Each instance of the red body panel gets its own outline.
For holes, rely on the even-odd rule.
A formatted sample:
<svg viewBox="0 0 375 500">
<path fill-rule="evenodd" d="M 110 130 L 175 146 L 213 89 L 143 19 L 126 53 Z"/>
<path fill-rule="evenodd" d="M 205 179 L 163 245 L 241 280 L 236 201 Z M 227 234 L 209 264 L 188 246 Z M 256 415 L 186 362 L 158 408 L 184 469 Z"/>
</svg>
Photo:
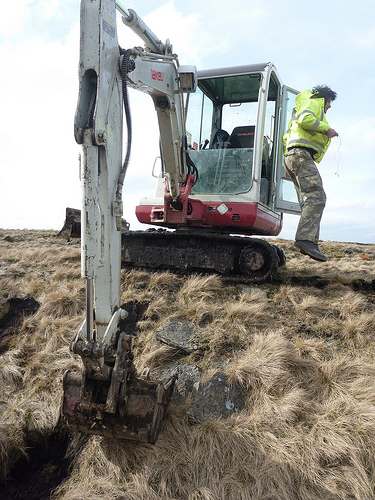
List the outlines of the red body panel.
<svg viewBox="0 0 375 500">
<path fill-rule="evenodd" d="M 277 236 L 280 232 L 282 228 L 282 215 L 277 214 L 273 215 L 266 212 L 256 203 L 240 203 L 230 202 L 226 203 L 210 202 L 204 202 L 189 198 L 186 222 L 178 224 L 170 224 L 164 221 L 164 206 L 140 205 L 136 207 L 136 215 L 140 223 L 142 223 L 172 228 L 183 227 L 192 227 L 213 228 L 235 234 L 251 234 Z"/>
</svg>

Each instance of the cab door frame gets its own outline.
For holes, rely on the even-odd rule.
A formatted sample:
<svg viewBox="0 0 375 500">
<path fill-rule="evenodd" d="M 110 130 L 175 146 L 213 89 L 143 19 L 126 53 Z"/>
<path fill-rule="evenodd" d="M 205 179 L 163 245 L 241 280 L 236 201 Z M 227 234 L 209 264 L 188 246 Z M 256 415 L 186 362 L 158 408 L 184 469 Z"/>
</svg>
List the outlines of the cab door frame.
<svg viewBox="0 0 375 500">
<path fill-rule="evenodd" d="M 300 92 L 283 84 L 281 99 L 281 109 L 279 130 L 278 147 L 276 167 L 276 182 L 274 209 L 283 213 L 300 214 L 301 212 L 301 207 L 298 198 L 298 193 L 290 177 L 284 167 L 284 155 L 283 136 L 287 130 L 291 114 L 295 101 L 295 96 Z"/>
</svg>

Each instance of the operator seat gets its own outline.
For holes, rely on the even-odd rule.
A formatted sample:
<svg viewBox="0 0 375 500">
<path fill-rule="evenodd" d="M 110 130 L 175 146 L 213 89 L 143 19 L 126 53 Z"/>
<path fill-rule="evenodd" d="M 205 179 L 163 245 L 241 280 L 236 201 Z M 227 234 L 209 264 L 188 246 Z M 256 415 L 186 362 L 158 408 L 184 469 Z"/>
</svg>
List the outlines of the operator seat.
<svg viewBox="0 0 375 500">
<path fill-rule="evenodd" d="M 217 129 L 217 128 L 212 131 L 209 149 L 224 149 L 228 146 L 229 133 L 223 129 Z"/>
<path fill-rule="evenodd" d="M 254 146 L 255 124 L 250 126 L 243 126 L 235 127 L 232 132 L 229 139 L 229 148 L 253 148 Z"/>
</svg>

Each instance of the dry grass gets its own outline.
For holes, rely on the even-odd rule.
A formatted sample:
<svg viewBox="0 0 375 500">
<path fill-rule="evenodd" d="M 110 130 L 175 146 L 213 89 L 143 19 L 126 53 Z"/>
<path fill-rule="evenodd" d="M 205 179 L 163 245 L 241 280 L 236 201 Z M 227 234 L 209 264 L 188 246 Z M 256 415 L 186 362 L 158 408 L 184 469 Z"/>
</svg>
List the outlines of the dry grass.
<svg viewBox="0 0 375 500">
<path fill-rule="evenodd" d="M 375 329 L 375 245 L 342 244 L 324 241 L 322 247 L 330 258 L 327 265 L 318 264 L 297 252 L 288 241 L 278 240 L 288 257 L 287 266 L 279 271 L 273 282 L 252 287 L 226 283 L 216 276 L 177 276 L 168 272 L 154 274 L 143 271 L 122 271 L 122 302 L 138 300 L 145 312 L 138 324 L 134 348 L 137 366 L 159 367 L 177 360 L 174 349 L 156 344 L 156 331 L 170 320 L 188 320 L 197 327 L 196 351 L 180 360 L 198 366 L 205 378 L 218 363 L 232 381 L 239 384 L 246 390 L 246 405 L 243 411 L 225 420 L 213 419 L 200 423 L 192 422 L 185 406 L 172 405 L 157 443 L 150 445 L 93 437 L 78 445 L 76 437 L 71 446 L 74 456 L 68 476 L 50 496 L 56 500 L 120 500 L 372 500 L 375 496 L 375 365 L 374 361 Z M 27 440 L 30 435 L 48 436 L 58 425 L 63 373 L 67 368 L 80 367 L 80 362 L 69 353 L 68 345 L 83 319 L 84 287 L 80 276 L 79 245 L 57 240 L 54 232 L 4 231 L 0 232 L 0 320 L 7 312 L 8 298 L 32 296 L 41 306 L 35 315 L 23 318 L 7 342 L 7 347 L 0 357 L 0 474 L 5 479 L 18 459 L 29 454 Z"/>
</svg>

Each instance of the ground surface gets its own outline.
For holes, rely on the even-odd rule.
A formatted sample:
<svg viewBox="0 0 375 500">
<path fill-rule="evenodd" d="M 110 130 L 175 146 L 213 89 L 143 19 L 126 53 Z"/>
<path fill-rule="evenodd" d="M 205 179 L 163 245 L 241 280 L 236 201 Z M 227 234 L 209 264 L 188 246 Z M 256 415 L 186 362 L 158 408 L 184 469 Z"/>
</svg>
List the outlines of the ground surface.
<svg viewBox="0 0 375 500">
<path fill-rule="evenodd" d="M 203 377 L 208 377 L 219 367 L 232 382 L 241 386 L 246 394 L 245 409 L 226 419 L 211 419 L 198 423 L 189 416 L 189 404 L 171 406 L 157 445 L 121 442 L 105 438 L 71 435 L 59 419 L 63 372 L 67 369 L 80 369 L 80 361 L 70 354 L 68 345 L 83 320 L 85 293 L 80 271 L 80 245 L 78 240 L 67 241 L 56 238 L 56 231 L 0 231 L 0 475 L 0 498 L 14 499 L 88 499 L 285 500 L 373 499 L 375 466 L 375 245 L 323 242 L 321 246 L 329 258 L 328 263 L 320 264 L 298 253 L 289 241 L 274 240 L 286 253 L 287 263 L 269 283 L 253 285 L 234 283 L 212 276 L 176 276 L 168 272 L 122 271 L 122 302 L 135 301 L 140 305 L 134 349 L 137 368 L 148 366 L 155 370 L 172 362 L 196 366 Z M 174 350 L 156 343 L 155 334 L 167 323 L 176 320 L 187 321 L 196 326 L 195 351 L 182 357 Z"/>
</svg>

